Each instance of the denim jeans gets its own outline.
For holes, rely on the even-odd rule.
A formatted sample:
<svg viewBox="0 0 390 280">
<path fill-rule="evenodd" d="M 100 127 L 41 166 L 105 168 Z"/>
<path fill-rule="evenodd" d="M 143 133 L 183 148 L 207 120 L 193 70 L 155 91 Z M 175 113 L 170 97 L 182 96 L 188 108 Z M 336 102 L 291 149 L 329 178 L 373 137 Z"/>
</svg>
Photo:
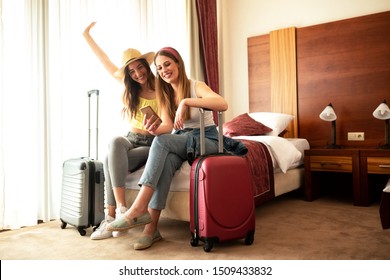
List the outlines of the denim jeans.
<svg viewBox="0 0 390 280">
<path fill-rule="evenodd" d="M 172 179 L 175 173 L 187 159 L 187 148 L 188 134 L 163 134 L 155 138 L 150 148 L 149 156 L 143 173 L 139 181 L 139 185 L 146 185 L 155 190 L 148 206 L 153 209 L 161 210 L 165 208 L 166 201 Z M 206 153 L 216 153 L 218 150 L 218 146 L 217 141 L 206 138 L 205 144 L 206 148 Z"/>
<path fill-rule="evenodd" d="M 138 169 L 139 168 L 144 165 L 148 157 L 150 146 L 153 140 L 154 136 L 146 136 L 130 132 L 126 137 L 119 136 L 112 139 L 109 145 L 107 154 L 104 165 L 105 187 L 107 198 L 107 204 L 109 205 L 116 206 L 116 203 L 112 187 L 124 187 L 128 173 Z"/>
</svg>

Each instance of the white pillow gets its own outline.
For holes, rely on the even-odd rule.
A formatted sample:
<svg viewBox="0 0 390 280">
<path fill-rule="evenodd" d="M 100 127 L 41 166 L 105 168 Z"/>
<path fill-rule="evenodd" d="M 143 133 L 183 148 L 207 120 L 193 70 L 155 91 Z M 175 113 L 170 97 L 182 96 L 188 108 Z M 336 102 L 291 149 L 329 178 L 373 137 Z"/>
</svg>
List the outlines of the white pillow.
<svg viewBox="0 0 390 280">
<path fill-rule="evenodd" d="M 294 116 L 292 115 L 282 113 L 266 112 L 252 112 L 254 113 L 249 113 L 249 116 L 253 118 L 254 120 L 263 124 L 268 127 L 274 129 L 270 132 L 265 134 L 268 135 L 273 136 L 277 136 L 286 129 L 289 124 L 294 118 Z"/>
</svg>

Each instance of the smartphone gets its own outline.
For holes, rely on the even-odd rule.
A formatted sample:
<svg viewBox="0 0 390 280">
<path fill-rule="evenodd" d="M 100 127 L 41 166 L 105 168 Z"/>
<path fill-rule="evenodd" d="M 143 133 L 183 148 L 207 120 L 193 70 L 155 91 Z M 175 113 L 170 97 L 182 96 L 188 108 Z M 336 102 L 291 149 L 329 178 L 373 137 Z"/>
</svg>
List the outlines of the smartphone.
<svg viewBox="0 0 390 280">
<path fill-rule="evenodd" d="M 140 110 L 143 114 L 147 116 L 148 120 L 150 118 L 152 118 L 154 122 L 157 118 L 161 124 L 162 122 L 161 118 L 157 115 L 157 113 L 151 108 L 153 107 L 147 106 L 140 108 Z"/>
</svg>

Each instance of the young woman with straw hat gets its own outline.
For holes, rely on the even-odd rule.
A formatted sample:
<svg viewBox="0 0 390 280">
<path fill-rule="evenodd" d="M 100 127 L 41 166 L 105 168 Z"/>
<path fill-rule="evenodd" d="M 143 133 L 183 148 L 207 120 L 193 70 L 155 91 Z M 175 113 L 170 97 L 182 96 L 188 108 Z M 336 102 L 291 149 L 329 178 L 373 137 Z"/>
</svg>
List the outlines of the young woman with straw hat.
<svg viewBox="0 0 390 280">
<path fill-rule="evenodd" d="M 149 66 L 153 61 L 154 53 L 152 52 L 141 54 L 138 50 L 129 48 L 123 52 L 121 67 L 117 67 L 95 41 L 90 34 L 91 28 L 95 26 L 96 22 L 93 22 L 84 30 L 83 35 L 92 50 L 111 76 L 124 85 L 124 89 L 122 97 L 124 107 L 122 112 L 124 116 L 129 118 L 130 126 L 128 136 L 122 136 L 114 137 L 109 145 L 107 156 L 104 163 L 105 183 L 108 213 L 98 228 L 91 234 L 91 239 L 96 240 L 119 236 L 121 232 L 115 231 L 107 231 L 107 225 L 119 217 L 127 210 L 125 198 L 125 179 L 129 171 L 133 171 L 145 164 L 149 153 L 150 146 L 154 137 L 143 125 L 144 117 L 139 108 L 146 106 L 150 106 L 158 113 L 158 109 L 155 91 L 155 77 Z M 157 121 L 154 125 L 157 129 L 159 125 Z"/>
</svg>

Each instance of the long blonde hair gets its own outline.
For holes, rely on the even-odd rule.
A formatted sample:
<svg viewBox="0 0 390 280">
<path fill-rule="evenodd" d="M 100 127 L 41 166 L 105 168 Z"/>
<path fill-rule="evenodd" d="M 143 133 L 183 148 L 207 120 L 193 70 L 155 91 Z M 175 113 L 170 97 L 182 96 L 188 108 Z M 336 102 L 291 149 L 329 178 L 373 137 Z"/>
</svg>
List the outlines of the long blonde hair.
<svg viewBox="0 0 390 280">
<path fill-rule="evenodd" d="M 156 59 L 159 55 L 168 57 L 178 64 L 179 76 L 178 74 L 179 85 L 179 89 L 176 96 L 172 85 L 166 82 L 157 74 L 156 83 L 156 94 L 157 100 L 161 107 L 163 107 L 167 109 L 172 121 L 174 120 L 177 108 L 177 104 L 185 98 L 191 98 L 190 81 L 186 74 L 184 62 L 181 56 L 175 49 L 170 47 L 165 47 L 167 48 L 163 48 L 157 52 L 154 58 L 154 62 L 156 65 Z M 187 121 L 190 117 L 190 110 L 187 110 L 185 117 Z"/>
</svg>

